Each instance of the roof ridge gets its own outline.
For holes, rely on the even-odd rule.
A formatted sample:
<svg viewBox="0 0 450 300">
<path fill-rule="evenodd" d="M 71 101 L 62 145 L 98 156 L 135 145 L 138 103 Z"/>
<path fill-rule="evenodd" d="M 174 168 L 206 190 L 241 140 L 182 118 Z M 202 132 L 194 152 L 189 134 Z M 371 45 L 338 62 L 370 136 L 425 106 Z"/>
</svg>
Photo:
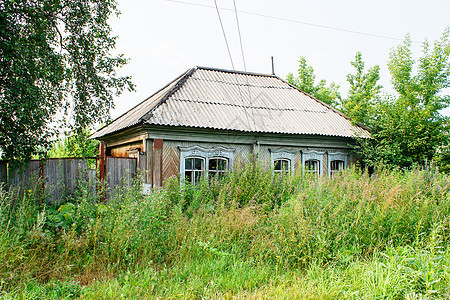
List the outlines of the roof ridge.
<svg viewBox="0 0 450 300">
<path fill-rule="evenodd" d="M 264 88 L 283 89 L 293 89 L 293 88 L 289 86 L 285 87 L 270 85 L 261 85 L 246 83 L 239 83 L 223 80 L 214 79 L 198 78 L 192 78 L 192 80 L 205 81 L 218 83 L 222 83 L 226 84 L 239 86 L 246 87 L 259 87 Z M 273 77 L 274 79 L 278 79 L 279 78 Z M 237 74 L 240 75 L 242 74 Z"/>
<path fill-rule="evenodd" d="M 278 78 L 276 75 L 260 73 L 246 71 L 232 70 L 217 68 L 209 67 L 197 66 L 194 68 L 204 70 L 221 72 L 228 73 L 246 75 L 256 76 L 265 77 L 269 77 Z"/>
</svg>

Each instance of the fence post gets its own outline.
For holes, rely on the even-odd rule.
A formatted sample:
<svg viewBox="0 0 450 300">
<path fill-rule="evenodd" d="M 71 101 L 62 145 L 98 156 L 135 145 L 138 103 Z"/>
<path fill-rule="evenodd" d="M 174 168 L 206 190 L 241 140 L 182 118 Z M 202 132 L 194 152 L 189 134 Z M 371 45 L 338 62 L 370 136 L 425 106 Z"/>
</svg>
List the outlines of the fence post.
<svg viewBox="0 0 450 300">
<path fill-rule="evenodd" d="M 44 166 L 42 158 L 39 162 L 39 172 L 40 196 L 43 197 L 44 197 L 45 189 L 44 172 Z"/>
<path fill-rule="evenodd" d="M 101 201 L 105 201 L 106 199 L 106 154 L 105 143 L 104 141 L 100 141 L 99 148 L 99 175 L 100 193 L 101 193 L 100 197 Z"/>
</svg>

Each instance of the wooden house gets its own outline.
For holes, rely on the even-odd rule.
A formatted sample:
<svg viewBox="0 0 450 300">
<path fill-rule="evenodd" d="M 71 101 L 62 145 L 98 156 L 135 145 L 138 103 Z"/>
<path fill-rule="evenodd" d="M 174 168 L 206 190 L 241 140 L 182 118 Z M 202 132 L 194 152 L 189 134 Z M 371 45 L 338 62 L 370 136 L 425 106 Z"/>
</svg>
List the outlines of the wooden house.
<svg viewBox="0 0 450 300">
<path fill-rule="evenodd" d="M 365 128 L 352 124 L 349 118 L 336 110 L 274 75 L 269 75 L 201 67 L 196 67 L 187 71 L 154 94 L 106 126 L 94 133 L 91 137 L 101 141 L 102 150 L 106 155 L 116 157 L 139 157 L 139 167 L 147 171 L 146 179 L 148 183 L 155 187 L 161 186 L 164 180 L 171 176 L 176 176 L 194 183 L 204 176 L 218 176 L 233 169 L 239 161 L 244 161 L 252 155 L 256 155 L 263 165 L 274 168 L 275 172 L 293 172 L 301 168 L 305 168 L 320 175 L 331 174 L 348 166 L 354 161 L 350 152 L 350 146 L 357 137 L 367 138 L 371 135 Z"/>
</svg>

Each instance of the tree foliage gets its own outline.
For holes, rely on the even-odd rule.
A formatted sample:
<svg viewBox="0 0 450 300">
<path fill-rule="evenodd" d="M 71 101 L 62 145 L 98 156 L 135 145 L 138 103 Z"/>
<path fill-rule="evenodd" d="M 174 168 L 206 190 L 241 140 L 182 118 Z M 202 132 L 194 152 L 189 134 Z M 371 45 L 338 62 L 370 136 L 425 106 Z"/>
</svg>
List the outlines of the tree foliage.
<svg viewBox="0 0 450 300">
<path fill-rule="evenodd" d="M 287 81 L 291 84 L 297 87 L 301 90 L 307 93 L 331 106 L 336 107 L 341 99 L 339 91 L 339 86 L 333 82 L 328 86 L 327 85 L 326 80 L 322 79 L 316 86 L 315 82 L 316 78 L 313 67 L 308 65 L 305 58 L 301 57 L 299 61 L 298 74 L 296 78 L 291 72 L 287 76 Z"/>
<path fill-rule="evenodd" d="M 369 126 L 372 120 L 373 109 L 376 103 L 379 98 L 379 94 L 382 86 L 378 84 L 380 67 L 376 65 L 368 70 L 367 73 L 364 72 L 365 64 L 362 58 L 362 54 L 358 51 L 355 56 L 355 61 L 351 62 L 351 65 L 355 68 L 356 74 L 347 74 L 347 80 L 350 85 L 347 98 L 342 100 L 342 111 L 352 119 L 353 123 L 357 123 Z"/>
<path fill-rule="evenodd" d="M 381 164 L 391 166 L 410 167 L 416 164 L 422 164 L 435 159 L 443 166 L 448 166 L 448 118 L 440 114 L 440 110 L 449 105 L 450 96 L 441 92 L 450 86 L 450 49 L 449 32 L 448 28 L 432 47 L 428 41 L 424 42 L 422 55 L 417 64 L 412 56 L 411 41 L 408 35 L 402 44 L 391 50 L 388 66 L 391 76 L 392 83 L 396 93 L 377 103 L 374 107 L 372 117 L 372 140 L 362 142 L 359 147 L 360 154 L 369 165 Z"/>
<path fill-rule="evenodd" d="M 76 134 L 75 133 L 53 143 L 51 148 L 49 152 L 49 157 L 59 158 L 66 157 L 92 157 L 97 155 L 99 150 L 98 146 L 99 142 L 95 140 L 89 139 L 90 131 L 84 128 L 80 133 Z"/>
<path fill-rule="evenodd" d="M 63 120 L 75 134 L 82 134 L 83 129 L 94 123 L 106 121 L 113 106 L 113 96 L 127 88 L 133 89 L 130 78 L 117 75 L 117 69 L 126 63 L 126 59 L 121 54 L 112 56 L 116 38 L 111 35 L 111 29 L 107 22 L 110 15 L 118 13 L 115 0 L 5 0 L 0 3 L 0 148 L 4 158 L 25 160 L 37 153 L 42 153 L 49 147 L 51 139 L 61 124 L 57 120 Z"/>
</svg>

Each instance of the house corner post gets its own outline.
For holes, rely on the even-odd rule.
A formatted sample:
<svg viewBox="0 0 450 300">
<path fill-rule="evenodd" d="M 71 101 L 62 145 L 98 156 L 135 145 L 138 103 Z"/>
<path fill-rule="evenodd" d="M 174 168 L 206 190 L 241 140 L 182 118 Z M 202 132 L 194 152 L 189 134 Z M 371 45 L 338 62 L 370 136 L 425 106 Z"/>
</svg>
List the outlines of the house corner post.
<svg viewBox="0 0 450 300">
<path fill-rule="evenodd" d="M 153 144 L 153 187 L 161 187 L 162 185 L 162 180 L 163 150 L 163 140 L 161 139 L 154 139 Z"/>
<path fill-rule="evenodd" d="M 144 176 L 145 183 L 149 184 L 153 187 L 153 140 L 151 139 L 144 139 L 143 141 L 144 151 L 146 156 L 145 169 L 145 178 Z"/>
</svg>

